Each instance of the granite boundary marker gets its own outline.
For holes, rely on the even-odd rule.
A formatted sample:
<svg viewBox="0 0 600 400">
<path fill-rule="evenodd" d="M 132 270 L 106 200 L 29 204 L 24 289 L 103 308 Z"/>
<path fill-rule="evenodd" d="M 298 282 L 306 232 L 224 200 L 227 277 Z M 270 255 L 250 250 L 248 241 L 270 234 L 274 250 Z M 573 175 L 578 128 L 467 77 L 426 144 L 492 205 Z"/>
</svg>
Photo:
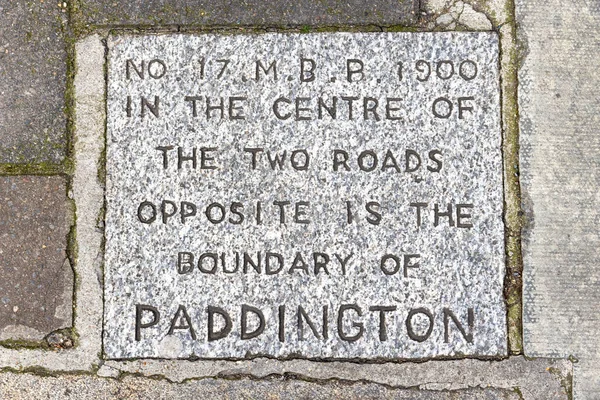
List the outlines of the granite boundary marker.
<svg viewBox="0 0 600 400">
<path fill-rule="evenodd" d="M 502 174 L 497 35 L 493 33 L 333 33 L 313 34 L 113 36 L 109 43 L 104 351 L 109 358 L 154 357 L 242 358 L 254 355 L 279 357 L 393 359 L 472 356 L 489 357 L 506 355 L 506 321 L 503 296 L 504 260 L 504 229 L 502 221 Z"/>
</svg>

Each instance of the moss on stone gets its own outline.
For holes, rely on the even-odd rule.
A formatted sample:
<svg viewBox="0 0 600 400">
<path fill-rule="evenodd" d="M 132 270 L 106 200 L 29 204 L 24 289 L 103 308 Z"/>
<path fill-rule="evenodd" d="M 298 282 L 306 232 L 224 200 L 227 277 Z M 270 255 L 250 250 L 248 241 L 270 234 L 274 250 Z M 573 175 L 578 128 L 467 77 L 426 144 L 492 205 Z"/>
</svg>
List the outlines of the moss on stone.
<svg viewBox="0 0 600 400">
<path fill-rule="evenodd" d="M 512 354 L 519 354 L 523 353 L 522 336 L 522 277 L 523 265 L 521 249 L 522 212 L 521 207 L 521 197 L 519 175 L 519 121 L 517 91 L 518 84 L 517 67 L 518 63 L 515 43 L 516 29 L 514 22 L 514 0 L 507 0 L 506 10 L 508 33 L 501 33 L 501 39 L 508 39 L 503 36 L 508 34 L 511 45 L 502 47 L 502 54 L 507 61 L 502 64 L 502 95 L 503 127 L 504 134 L 503 141 L 504 171 L 505 179 L 505 210 L 504 217 L 506 233 L 506 264 L 505 295 L 507 303 L 507 309 L 509 348 Z"/>
<path fill-rule="evenodd" d="M 16 350 L 21 349 L 45 349 L 43 350 L 49 349 L 48 344 L 42 340 L 38 341 L 34 340 L 16 339 L 8 339 L 0 341 L 0 347 Z"/>
<path fill-rule="evenodd" d="M 573 400 L 573 377 L 572 373 L 568 373 L 564 376 L 558 368 L 550 367 L 546 370 L 556 377 L 560 382 L 561 386 L 567 395 L 569 400 Z"/>
<path fill-rule="evenodd" d="M 393 26 L 385 26 L 384 25 L 383 30 L 387 32 L 417 32 L 422 31 L 425 29 L 423 27 L 415 26 L 395 25 L 391 25 Z"/>
<path fill-rule="evenodd" d="M 0 176 L 29 175 L 43 175 L 41 176 L 67 174 L 71 172 L 67 165 L 71 164 L 64 162 L 62 164 L 44 163 L 29 163 L 25 164 L 17 163 L 0 163 Z"/>
<path fill-rule="evenodd" d="M 31 366 L 22 368 L 6 367 L 0 368 L 0 373 L 8 372 L 18 374 L 30 374 L 42 377 L 48 377 L 71 376 L 93 376 L 96 374 L 98 367 L 91 370 L 73 370 L 69 371 L 57 370 L 51 370 L 43 367 L 37 366 Z"/>
<path fill-rule="evenodd" d="M 518 387 L 514 387 L 513 390 L 519 397 L 519 399 L 524 399 L 524 397 L 520 388 Z"/>
</svg>

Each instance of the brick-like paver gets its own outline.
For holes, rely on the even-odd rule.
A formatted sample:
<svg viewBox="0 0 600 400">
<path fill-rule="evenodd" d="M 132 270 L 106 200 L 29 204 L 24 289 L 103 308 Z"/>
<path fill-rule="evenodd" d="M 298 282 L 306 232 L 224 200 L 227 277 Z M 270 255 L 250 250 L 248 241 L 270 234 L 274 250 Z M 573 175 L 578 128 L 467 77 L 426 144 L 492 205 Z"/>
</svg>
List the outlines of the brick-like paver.
<svg viewBox="0 0 600 400">
<path fill-rule="evenodd" d="M 66 196 L 66 183 L 64 177 L 26 176 L 0 177 L 0 340 L 15 339 L 40 340 L 51 331 L 71 325 L 73 272 L 66 258 L 67 237 L 71 222 L 71 211 Z"/>
<path fill-rule="evenodd" d="M 65 155 L 66 132 L 65 99 L 67 54 L 63 31 L 67 19 L 65 8 L 55 1 L 0 0 L 0 163 L 61 162 Z"/>
<path fill-rule="evenodd" d="M 328 1 L 302 0 L 291 1 L 285 0 L 218 0 L 214 1 L 200 0 L 137 0 L 124 2 L 112 0 L 78 0 L 77 15 L 80 22 L 95 25 L 181 25 L 204 26 L 262 26 L 267 25 L 279 27 L 291 25 L 296 26 L 308 25 L 313 26 L 353 24 L 362 25 L 372 24 L 377 25 L 413 24 L 417 18 L 419 0 L 378 0 L 366 1 L 362 0 Z"/>
</svg>

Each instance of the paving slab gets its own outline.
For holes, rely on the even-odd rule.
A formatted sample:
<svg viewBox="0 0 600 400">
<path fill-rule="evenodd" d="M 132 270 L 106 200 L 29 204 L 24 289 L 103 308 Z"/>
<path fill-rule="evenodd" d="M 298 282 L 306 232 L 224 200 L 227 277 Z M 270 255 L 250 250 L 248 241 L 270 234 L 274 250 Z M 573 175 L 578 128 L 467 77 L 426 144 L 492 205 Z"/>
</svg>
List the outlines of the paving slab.
<svg viewBox="0 0 600 400">
<path fill-rule="evenodd" d="M 239 379 L 235 380 L 213 379 L 203 379 L 179 384 L 171 383 L 165 380 L 151 380 L 134 377 L 126 377 L 122 380 L 97 378 L 92 376 L 75 376 L 43 377 L 26 374 L 5 373 L 0 376 L 0 397 L 14 399 L 104 399 L 125 398 L 148 399 L 196 399 L 200 398 L 255 399 L 261 398 L 274 400 L 281 399 L 362 399 L 463 400 L 513 400 L 522 399 L 518 389 L 471 389 L 451 391 L 435 391 L 412 389 L 397 389 L 370 383 L 318 382 L 306 382 L 278 377 L 264 380 Z"/>
<path fill-rule="evenodd" d="M 570 2 L 568 8 L 559 0 L 518 0 L 516 6 L 523 60 L 519 75 L 519 106 L 521 141 L 521 168 L 522 200 L 526 224 L 523 237 L 524 277 L 524 353 L 529 356 L 575 357 L 574 389 L 575 399 L 600 399 L 600 355 L 598 338 L 600 334 L 600 279 L 599 258 L 600 237 L 598 229 L 600 198 L 598 189 L 600 182 L 600 137 L 598 133 L 600 101 L 597 91 L 600 81 L 597 68 L 600 58 L 597 50 L 600 43 L 600 3 L 581 0 Z"/>
<path fill-rule="evenodd" d="M 0 6 L 0 163 L 37 163 L 41 162 L 60 163 L 65 156 L 66 133 L 65 96 L 67 55 L 64 32 L 66 21 L 66 9 L 60 2 L 50 1 L 2 0 Z"/>
<path fill-rule="evenodd" d="M 66 183 L 64 177 L 20 176 L 0 178 L 0 340 L 39 340 L 54 330 L 71 326 L 73 282 L 73 273 L 66 256 L 67 237 L 71 222 L 71 212 L 66 199 Z"/>
<path fill-rule="evenodd" d="M 107 113 L 105 305 L 104 348 L 108 358 L 157 357 L 246 358 L 251 354 L 282 357 L 389 359 L 506 355 L 506 313 L 503 298 L 504 266 L 498 36 L 494 33 L 385 33 L 294 34 L 113 36 L 109 39 Z M 156 108 L 148 112 L 144 102 L 147 96 Z M 435 76 L 426 73 L 429 63 L 435 66 Z M 231 104 L 226 114 L 218 102 Z"/>
<path fill-rule="evenodd" d="M 313 26 L 344 25 L 352 24 L 363 25 L 385 25 L 412 24 L 416 22 L 419 2 L 414 0 L 377 0 L 366 2 L 362 0 L 326 1 L 300 0 L 296 1 L 276 0 L 267 1 L 261 0 L 208 1 L 204 0 L 140 0 L 125 2 L 119 2 L 112 0 L 77 0 L 75 4 L 75 14 L 79 22 L 90 25 L 170 25 L 203 26 L 300 26 L 304 25 Z"/>
</svg>

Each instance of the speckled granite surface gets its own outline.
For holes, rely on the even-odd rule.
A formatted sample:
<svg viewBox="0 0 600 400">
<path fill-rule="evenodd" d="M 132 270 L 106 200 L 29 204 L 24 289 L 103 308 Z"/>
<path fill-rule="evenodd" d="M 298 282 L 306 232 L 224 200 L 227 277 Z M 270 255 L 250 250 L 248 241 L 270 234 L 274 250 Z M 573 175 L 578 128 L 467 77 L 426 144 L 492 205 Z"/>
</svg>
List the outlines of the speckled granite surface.
<svg viewBox="0 0 600 400">
<path fill-rule="evenodd" d="M 369 34 L 314 34 L 115 36 L 109 39 L 106 265 L 104 350 L 109 358 L 148 357 L 241 358 L 256 355 L 282 357 L 387 359 L 506 355 L 506 327 L 503 297 L 504 259 L 497 36 L 492 33 L 395 33 Z"/>
</svg>

